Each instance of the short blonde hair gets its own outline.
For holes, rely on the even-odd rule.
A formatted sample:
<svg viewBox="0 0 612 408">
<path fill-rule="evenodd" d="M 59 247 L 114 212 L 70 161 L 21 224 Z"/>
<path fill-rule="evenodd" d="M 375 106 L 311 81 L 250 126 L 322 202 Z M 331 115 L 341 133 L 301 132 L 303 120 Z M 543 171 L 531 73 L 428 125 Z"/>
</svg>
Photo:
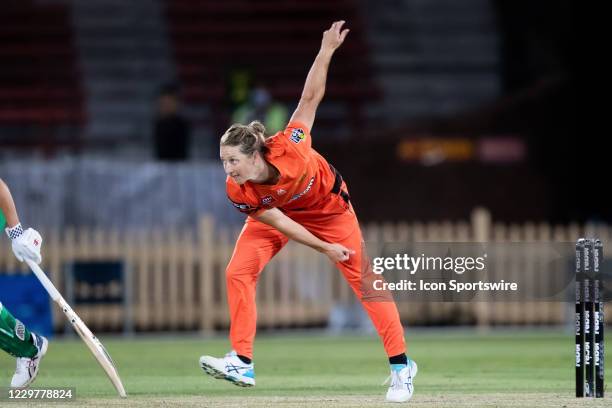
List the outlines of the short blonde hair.
<svg viewBox="0 0 612 408">
<path fill-rule="evenodd" d="M 234 124 L 228 128 L 221 138 L 220 143 L 221 146 L 240 146 L 240 152 L 246 155 L 251 155 L 256 151 L 257 151 L 263 154 L 267 152 L 267 148 L 265 144 L 266 137 L 265 134 L 265 127 L 260 121 L 253 121 L 247 125 L 243 125 L 238 123 Z"/>
</svg>

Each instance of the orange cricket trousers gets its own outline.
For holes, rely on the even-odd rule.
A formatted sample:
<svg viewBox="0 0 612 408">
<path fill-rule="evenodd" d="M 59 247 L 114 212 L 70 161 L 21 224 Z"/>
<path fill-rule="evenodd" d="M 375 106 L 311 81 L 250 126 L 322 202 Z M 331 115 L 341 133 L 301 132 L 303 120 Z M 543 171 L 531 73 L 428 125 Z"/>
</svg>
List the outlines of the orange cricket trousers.
<svg viewBox="0 0 612 408">
<path fill-rule="evenodd" d="M 382 340 L 387 356 L 393 356 L 401 354 L 406 351 L 403 329 L 396 306 L 392 299 L 385 301 L 362 301 L 362 265 L 369 265 L 363 257 L 367 257 L 357 218 L 350 204 L 346 204 L 338 195 L 331 194 L 320 208 L 303 211 L 287 211 L 286 215 L 303 226 L 320 239 L 332 243 L 338 243 L 355 251 L 347 261 L 336 264 L 367 312 Z M 257 316 L 255 299 L 256 285 L 259 275 L 265 266 L 283 247 L 288 241 L 287 237 L 274 228 L 252 218 L 248 217 L 237 241 L 232 257 L 226 270 L 226 283 L 231 323 L 230 328 L 230 340 L 233 349 L 240 355 L 252 358 Z"/>
</svg>

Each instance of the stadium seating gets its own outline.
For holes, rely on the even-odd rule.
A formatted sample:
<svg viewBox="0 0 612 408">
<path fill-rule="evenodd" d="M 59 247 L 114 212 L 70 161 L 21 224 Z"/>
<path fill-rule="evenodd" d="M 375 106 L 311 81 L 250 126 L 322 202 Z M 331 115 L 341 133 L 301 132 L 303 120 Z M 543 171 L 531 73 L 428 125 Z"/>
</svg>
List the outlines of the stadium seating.
<svg viewBox="0 0 612 408">
<path fill-rule="evenodd" d="M 268 0 L 254 2 L 235 0 L 220 2 L 209 0 L 166 1 L 166 15 L 178 73 L 183 84 L 187 101 L 193 104 L 210 104 L 215 110 L 213 127 L 218 130 L 223 129 L 229 121 L 228 96 L 228 76 L 233 69 L 247 69 L 254 81 L 264 83 L 275 99 L 293 107 L 299 98 L 306 75 L 319 47 L 322 33 L 336 19 L 346 19 L 351 30 L 350 39 L 335 56 L 330 73 L 325 101 L 321 108 L 317 121 L 318 132 L 329 132 L 330 136 L 349 131 L 359 125 L 363 105 L 380 95 L 374 83 L 368 59 L 368 49 L 363 38 L 363 27 L 357 5 L 347 0 L 286 1 L 280 2 Z"/>
<path fill-rule="evenodd" d="M 13 1 L 4 3 L 0 15 L 0 96 L 0 142 L 3 147 L 21 147 L 30 148 L 35 145 L 45 144 L 49 149 L 49 153 L 62 144 L 78 147 L 79 130 L 85 119 L 80 74 L 74 49 L 70 22 L 69 5 L 61 3 L 42 3 L 30 1 Z"/>
<path fill-rule="evenodd" d="M 501 80 L 499 70 L 498 34 L 496 30 L 496 17 L 492 2 L 485 0 L 363 0 L 362 4 L 367 13 L 367 34 L 372 48 L 371 57 L 385 99 L 378 107 L 383 127 L 394 127 L 424 117 L 440 117 L 452 115 L 485 105 L 499 96 Z"/>
</svg>

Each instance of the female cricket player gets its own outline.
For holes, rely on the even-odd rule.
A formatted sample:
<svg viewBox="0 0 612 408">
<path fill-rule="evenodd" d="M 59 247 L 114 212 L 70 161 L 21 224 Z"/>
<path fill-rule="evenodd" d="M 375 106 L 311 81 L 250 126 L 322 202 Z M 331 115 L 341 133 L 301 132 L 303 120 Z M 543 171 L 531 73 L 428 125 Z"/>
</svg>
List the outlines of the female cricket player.
<svg viewBox="0 0 612 408">
<path fill-rule="evenodd" d="M 37 375 L 41 359 L 47 351 L 48 343 L 46 338 L 29 331 L 23 323 L 13 317 L 6 307 L 0 302 L 0 348 L 16 358 L 16 370 L 12 378 L 11 387 L 21 388 L 26 387 L 33 382 Z M 6 223 L 7 227 L 5 231 L 12 241 L 12 250 L 20 263 L 27 259 L 40 263 L 42 259 L 40 251 L 42 243 L 42 238 L 36 230 L 29 228 L 24 231 L 20 223 L 14 202 L 6 184 L 0 178 L 0 229 Z"/>
<path fill-rule="evenodd" d="M 233 350 L 222 359 L 204 355 L 200 359 L 200 366 L 210 375 L 228 380 L 240 386 L 255 386 L 253 355 L 253 344 L 256 328 L 255 288 L 258 277 L 265 265 L 291 239 L 324 253 L 341 271 L 369 315 L 381 338 L 391 366 L 391 384 L 386 395 L 387 401 L 402 402 L 409 400 L 413 391 L 412 381 L 417 372 L 417 365 L 406 356 L 403 330 L 395 303 L 391 300 L 364 302 L 360 288 L 362 275 L 362 258 L 366 256 L 357 218 L 351 204 L 346 184 L 338 172 L 319 154 L 312 148 L 310 131 L 313 125 L 316 110 L 324 94 L 328 68 L 333 54 L 346 38 L 349 29 L 341 30 L 345 21 L 336 21 L 323 35 L 321 47 L 307 76 L 302 95 L 286 129 L 266 139 L 264 126 L 257 121 L 247 125 L 234 124 L 223 135 L 220 142 L 220 156 L 227 176 L 226 185 L 228 196 L 237 209 L 248 215 L 226 271 L 226 280 L 231 321 L 230 338 Z"/>
</svg>

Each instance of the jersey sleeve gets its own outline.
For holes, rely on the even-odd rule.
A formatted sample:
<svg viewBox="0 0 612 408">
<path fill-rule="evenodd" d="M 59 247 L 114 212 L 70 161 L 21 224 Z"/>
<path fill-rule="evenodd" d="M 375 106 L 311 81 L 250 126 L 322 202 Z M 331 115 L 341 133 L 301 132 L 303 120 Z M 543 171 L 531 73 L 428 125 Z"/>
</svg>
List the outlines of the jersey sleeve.
<svg viewBox="0 0 612 408">
<path fill-rule="evenodd" d="M 289 123 L 283 132 L 282 137 L 286 145 L 291 146 L 292 149 L 305 156 L 310 154 L 310 152 L 312 145 L 312 139 L 308 127 L 299 121 L 294 121 Z"/>
<path fill-rule="evenodd" d="M 254 215 L 259 212 L 263 209 L 256 200 L 250 198 L 240 190 L 239 186 L 231 185 L 229 181 L 227 183 L 227 194 L 228 198 L 234 207 L 239 211 L 245 214 L 250 215 Z"/>
</svg>

